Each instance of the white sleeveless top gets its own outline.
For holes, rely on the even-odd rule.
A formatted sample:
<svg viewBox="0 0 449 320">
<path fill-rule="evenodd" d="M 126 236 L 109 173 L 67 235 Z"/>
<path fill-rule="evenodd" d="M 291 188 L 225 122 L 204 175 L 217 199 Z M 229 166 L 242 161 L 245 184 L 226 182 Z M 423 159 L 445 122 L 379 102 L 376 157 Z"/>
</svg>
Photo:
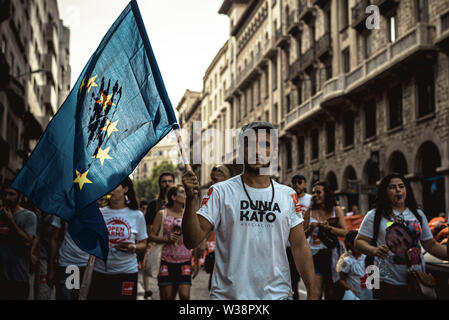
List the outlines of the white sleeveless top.
<svg viewBox="0 0 449 320">
<path fill-rule="evenodd" d="M 327 249 L 327 248 L 324 243 L 321 242 L 318 236 L 319 227 L 315 227 L 311 234 L 307 239 L 311 250 L 313 255 L 315 255 L 318 251 L 323 249 Z M 310 220 L 309 224 L 313 222 L 320 222 L 312 216 L 312 210 L 310 210 Z M 333 210 L 333 214 L 331 218 L 335 218 L 336 217 L 335 208 L 334 206 Z"/>
</svg>

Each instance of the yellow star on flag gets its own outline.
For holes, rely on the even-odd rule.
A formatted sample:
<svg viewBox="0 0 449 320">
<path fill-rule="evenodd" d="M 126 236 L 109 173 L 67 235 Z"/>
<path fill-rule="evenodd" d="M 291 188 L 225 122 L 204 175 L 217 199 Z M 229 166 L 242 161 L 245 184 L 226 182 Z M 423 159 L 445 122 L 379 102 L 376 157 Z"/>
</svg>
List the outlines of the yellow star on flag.
<svg viewBox="0 0 449 320">
<path fill-rule="evenodd" d="M 92 183 L 91 181 L 87 179 L 88 171 L 82 174 L 78 171 L 76 169 L 76 176 L 77 176 L 75 180 L 74 179 L 74 183 L 78 183 L 81 191 L 83 187 L 85 183 L 90 184 Z"/>
<path fill-rule="evenodd" d="M 101 96 L 100 100 L 97 100 L 96 103 L 101 104 L 103 108 L 103 112 L 105 110 L 107 106 L 115 106 L 115 104 L 111 101 L 113 94 L 107 95 L 103 93 L 105 92 L 101 92 Z"/>
<path fill-rule="evenodd" d="M 107 121 L 106 127 L 101 128 L 100 130 L 105 131 L 107 131 L 108 135 L 109 138 L 113 132 L 117 132 L 119 131 L 116 127 L 119 121 L 120 120 L 118 120 L 113 123 L 110 122 L 108 118 Z"/>
<path fill-rule="evenodd" d="M 97 154 L 94 156 L 92 157 L 95 159 L 100 159 L 102 167 L 104 164 L 105 159 L 114 159 L 108 155 L 109 151 L 110 147 L 109 147 L 104 150 L 99 147 L 98 150 Z"/>
<path fill-rule="evenodd" d="M 99 84 L 95 83 L 95 79 L 99 76 L 97 75 L 89 79 L 87 84 L 87 86 L 85 82 L 86 78 L 83 79 L 80 87 L 80 91 L 85 87 L 87 87 L 89 93 L 92 87 L 98 87 L 98 85 Z"/>
</svg>

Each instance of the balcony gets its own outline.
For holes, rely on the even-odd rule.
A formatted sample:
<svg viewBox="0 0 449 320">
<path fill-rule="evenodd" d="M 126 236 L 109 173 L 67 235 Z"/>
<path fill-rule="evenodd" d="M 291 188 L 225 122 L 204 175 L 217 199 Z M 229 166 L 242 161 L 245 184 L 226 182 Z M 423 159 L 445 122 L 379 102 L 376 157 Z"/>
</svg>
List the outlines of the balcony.
<svg viewBox="0 0 449 320">
<path fill-rule="evenodd" d="M 313 62 L 315 57 L 314 54 L 315 51 L 313 46 L 306 51 L 306 52 L 300 56 L 300 70 L 303 71 L 307 69 Z"/>
<path fill-rule="evenodd" d="M 52 23 L 47 23 L 46 27 L 45 28 L 45 37 L 47 44 L 48 52 L 50 53 L 51 52 L 55 54 L 56 55 L 59 51 L 59 43 L 57 31 L 56 26 Z"/>
<path fill-rule="evenodd" d="M 298 34 L 301 30 L 300 21 L 298 15 L 298 11 L 296 10 L 292 10 L 289 14 L 287 18 L 287 31 L 288 33 L 293 35 L 294 36 Z"/>
<path fill-rule="evenodd" d="M 18 28 L 15 23 L 14 19 L 10 19 L 10 24 L 9 22 L 10 28 L 15 38 L 21 52 L 24 53 L 25 53 L 25 49 L 24 44 L 22 40 L 21 35 Z"/>
<path fill-rule="evenodd" d="M 11 8 L 10 3 L 11 5 L 11 0 L 0 0 L 0 23 L 10 18 L 11 16 Z"/>
<path fill-rule="evenodd" d="M 330 0 L 313 0 L 312 3 L 312 4 L 317 6 L 323 9 L 328 2 L 330 2 Z"/>
<path fill-rule="evenodd" d="M 46 107 L 47 110 L 52 110 L 53 114 L 51 115 L 54 115 L 57 111 L 58 107 L 57 102 L 57 97 L 55 89 L 53 85 L 52 85 L 46 84 L 48 85 L 43 86 L 43 102 Z"/>
<path fill-rule="evenodd" d="M 323 95 L 321 91 L 314 96 L 310 98 L 287 114 L 283 128 L 286 132 L 287 131 L 293 128 L 303 121 L 321 110 L 320 103 Z"/>
<path fill-rule="evenodd" d="M 365 11 L 368 6 L 370 5 L 370 1 L 368 0 L 359 0 L 354 6 L 351 10 L 352 16 L 352 22 L 351 27 L 359 31 L 363 29 L 365 26 L 365 21 L 368 16 L 368 15 Z"/>
<path fill-rule="evenodd" d="M 24 95 L 25 97 L 25 90 L 23 86 L 16 78 L 10 77 L 9 84 L 5 91 L 8 98 L 9 106 L 10 104 L 12 110 L 16 116 L 21 117 L 26 111 L 26 105 Z"/>
<path fill-rule="evenodd" d="M 331 39 L 330 34 L 331 33 L 327 32 L 322 36 L 321 36 L 319 40 L 315 42 L 315 49 L 316 57 L 319 58 L 320 58 L 331 52 Z"/>
<path fill-rule="evenodd" d="M 338 78 L 331 79 L 324 84 L 323 91 L 325 92 L 322 104 L 327 105 L 339 95 L 346 95 L 367 88 L 375 82 L 382 81 L 386 78 L 393 72 L 398 72 L 399 67 L 406 68 L 408 64 L 412 65 L 418 63 L 422 58 L 421 53 L 435 53 L 437 48 L 433 45 L 432 32 L 433 27 L 423 23 L 419 23 L 396 41 L 387 45 L 387 47 L 365 61 L 349 73 L 340 75 Z"/>
<path fill-rule="evenodd" d="M 301 20 L 308 21 L 315 17 L 316 13 L 316 11 L 314 7 L 313 0 L 299 0 L 299 19 Z"/>
<path fill-rule="evenodd" d="M 28 112 L 27 111 L 23 118 L 24 128 L 24 138 L 27 140 L 38 140 L 41 136 L 43 133 L 43 127 L 41 124 L 35 117 L 32 113 Z"/>
<path fill-rule="evenodd" d="M 436 26 L 437 27 L 436 32 L 436 39 L 435 44 L 442 50 L 449 54 L 449 11 L 447 11 L 441 15 L 437 21 Z"/>
<path fill-rule="evenodd" d="M 46 70 L 47 74 L 47 80 L 50 80 L 53 85 L 59 82 L 57 77 L 58 73 L 58 69 L 54 54 L 47 53 L 44 60 L 44 69 Z"/>
<path fill-rule="evenodd" d="M 385 14 L 386 13 L 397 6 L 399 5 L 400 0 L 371 0 L 371 3 L 374 5 L 378 6 L 381 14 Z"/>
<path fill-rule="evenodd" d="M 280 28 L 276 30 L 274 36 L 274 42 L 276 47 L 284 47 L 289 44 L 289 36 L 287 35 L 283 35 L 282 30 L 282 28 Z"/>
<path fill-rule="evenodd" d="M 297 59 L 294 63 L 289 66 L 289 76 L 290 80 L 295 80 L 295 79 L 300 77 L 300 59 Z"/>
</svg>

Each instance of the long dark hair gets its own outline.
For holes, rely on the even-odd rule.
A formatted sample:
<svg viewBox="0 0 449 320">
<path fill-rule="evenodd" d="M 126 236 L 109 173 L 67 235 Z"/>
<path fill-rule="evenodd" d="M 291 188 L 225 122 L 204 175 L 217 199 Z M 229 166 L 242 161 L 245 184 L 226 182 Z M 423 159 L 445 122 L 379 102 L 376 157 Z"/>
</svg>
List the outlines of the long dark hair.
<svg viewBox="0 0 449 320">
<path fill-rule="evenodd" d="M 388 199 L 387 192 L 388 185 L 389 185 L 391 180 L 395 178 L 401 179 L 404 184 L 406 188 L 406 194 L 405 205 L 414 215 L 421 225 L 422 223 L 422 218 L 418 211 L 418 207 L 413 191 L 409 182 L 404 176 L 398 173 L 393 173 L 386 176 L 382 179 L 378 189 L 376 200 L 374 221 L 373 226 L 373 237 L 371 243 L 372 246 L 377 246 L 377 242 L 380 225 L 382 217 L 389 219 L 392 213 L 392 206 L 390 200 Z M 370 265 L 373 264 L 374 258 L 373 256 L 367 256 L 366 261 L 366 265 Z"/>
<path fill-rule="evenodd" d="M 121 182 L 121 186 L 124 188 L 128 187 L 128 191 L 125 194 L 128 200 L 126 201 L 125 202 L 126 206 L 133 210 L 138 210 L 138 208 L 139 208 L 135 190 L 133 184 L 132 180 L 128 177 Z"/>
<path fill-rule="evenodd" d="M 375 209 L 376 209 L 376 215 L 378 214 L 388 219 L 389 219 L 392 213 L 392 205 L 387 195 L 387 189 L 389 184 L 391 180 L 396 178 L 401 179 L 404 184 L 406 189 L 406 193 L 405 206 L 413 213 L 420 223 L 422 219 L 418 211 L 418 207 L 413 191 L 409 182 L 404 176 L 398 173 L 391 173 L 382 179 L 380 184 L 378 190 Z"/>
<path fill-rule="evenodd" d="M 180 188 L 184 188 L 184 186 L 180 184 L 170 187 L 167 193 L 167 203 L 166 207 L 169 208 L 173 208 L 174 204 L 174 199 L 173 201 L 172 196 L 175 196 Z"/>
<path fill-rule="evenodd" d="M 324 195 L 324 210 L 327 212 L 332 212 L 332 210 L 334 206 L 334 193 L 327 182 L 325 181 L 318 181 L 313 184 L 312 189 L 317 186 L 321 186 L 323 187 Z M 312 205 L 312 209 L 317 210 L 315 209 L 319 209 L 317 205 L 314 202 Z"/>
</svg>

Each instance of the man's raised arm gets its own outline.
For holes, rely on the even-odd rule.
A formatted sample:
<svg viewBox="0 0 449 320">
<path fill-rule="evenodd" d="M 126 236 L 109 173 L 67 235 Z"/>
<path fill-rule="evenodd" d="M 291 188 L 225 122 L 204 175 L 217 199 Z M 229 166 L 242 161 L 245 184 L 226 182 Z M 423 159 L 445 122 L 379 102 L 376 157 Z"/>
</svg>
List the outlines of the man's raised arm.
<svg viewBox="0 0 449 320">
<path fill-rule="evenodd" d="M 182 223 L 183 241 L 185 245 L 188 249 L 193 249 L 199 246 L 201 242 L 205 239 L 207 235 L 213 228 L 212 224 L 204 218 L 196 214 L 199 192 L 199 185 L 197 177 L 192 170 L 188 169 L 187 170 L 182 179 L 185 189 L 187 197 L 186 202 L 185 210 Z"/>
</svg>

